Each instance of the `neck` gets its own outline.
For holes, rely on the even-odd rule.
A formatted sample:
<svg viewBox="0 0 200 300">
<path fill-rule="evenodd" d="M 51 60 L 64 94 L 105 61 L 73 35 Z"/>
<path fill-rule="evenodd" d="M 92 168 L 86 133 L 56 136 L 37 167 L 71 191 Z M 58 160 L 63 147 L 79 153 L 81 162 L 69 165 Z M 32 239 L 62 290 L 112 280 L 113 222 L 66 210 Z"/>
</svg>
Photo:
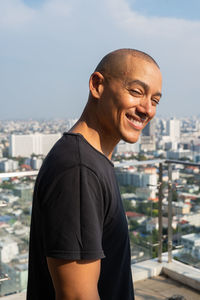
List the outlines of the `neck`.
<svg viewBox="0 0 200 300">
<path fill-rule="evenodd" d="M 68 132 L 79 133 L 84 136 L 85 139 L 96 149 L 102 153 L 108 158 L 111 159 L 112 154 L 115 147 L 119 141 L 120 140 L 113 139 L 113 136 L 109 135 L 109 134 L 98 121 L 98 118 L 94 110 L 91 109 L 90 105 L 87 105 L 81 117 L 77 122 Z"/>
</svg>

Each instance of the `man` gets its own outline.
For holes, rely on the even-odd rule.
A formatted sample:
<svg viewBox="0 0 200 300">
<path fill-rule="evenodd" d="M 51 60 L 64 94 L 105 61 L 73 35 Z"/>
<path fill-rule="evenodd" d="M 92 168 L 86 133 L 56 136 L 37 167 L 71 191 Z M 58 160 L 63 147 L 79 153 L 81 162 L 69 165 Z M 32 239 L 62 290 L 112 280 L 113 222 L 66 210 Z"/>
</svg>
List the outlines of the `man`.
<svg viewBox="0 0 200 300">
<path fill-rule="evenodd" d="M 88 101 L 81 117 L 74 127 L 59 140 L 47 156 L 39 173 L 35 187 L 32 214 L 29 265 L 29 274 L 27 300 L 37 300 L 41 299 L 72 300 L 130 300 L 134 299 L 133 287 L 130 264 L 130 249 L 127 224 L 114 171 L 114 167 L 110 159 L 114 148 L 121 139 L 131 143 L 135 143 L 146 124 L 154 117 L 161 95 L 161 74 L 157 63 L 148 55 L 138 50 L 122 49 L 112 52 L 103 58 L 90 78 L 89 85 L 90 91 Z"/>
</svg>

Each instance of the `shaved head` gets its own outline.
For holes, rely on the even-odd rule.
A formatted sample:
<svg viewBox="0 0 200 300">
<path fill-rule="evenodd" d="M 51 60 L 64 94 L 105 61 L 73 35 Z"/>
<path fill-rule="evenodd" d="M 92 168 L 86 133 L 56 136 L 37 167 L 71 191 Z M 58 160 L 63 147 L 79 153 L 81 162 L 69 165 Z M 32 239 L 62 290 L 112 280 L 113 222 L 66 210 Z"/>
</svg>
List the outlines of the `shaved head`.
<svg viewBox="0 0 200 300">
<path fill-rule="evenodd" d="M 119 49 L 108 54 L 104 57 L 103 58 L 97 66 L 95 70 L 95 72 L 100 72 L 103 76 L 110 77 L 108 76 L 113 77 L 122 78 L 127 72 L 125 71 L 129 69 L 130 61 L 131 59 L 133 62 L 134 58 L 138 63 L 138 60 L 141 60 L 146 61 L 155 65 L 159 68 L 159 66 L 156 62 L 151 56 L 144 52 L 134 49 Z"/>
</svg>

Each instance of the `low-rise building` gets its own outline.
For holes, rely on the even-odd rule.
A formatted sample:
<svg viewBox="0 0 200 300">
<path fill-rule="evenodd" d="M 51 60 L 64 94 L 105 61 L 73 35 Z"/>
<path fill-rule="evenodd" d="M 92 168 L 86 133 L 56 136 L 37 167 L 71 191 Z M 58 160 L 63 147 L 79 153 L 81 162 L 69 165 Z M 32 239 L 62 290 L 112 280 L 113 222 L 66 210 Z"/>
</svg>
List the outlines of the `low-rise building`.
<svg viewBox="0 0 200 300">
<path fill-rule="evenodd" d="M 9 276 L 9 280 L 1 282 L 0 296 L 2 296 L 10 294 L 17 293 L 25 291 L 27 287 L 28 269 L 28 253 L 24 254 L 20 255 L 17 257 L 11 262 L 6 264 L 2 263 L 2 270 L 4 274 L 8 274 Z"/>
<path fill-rule="evenodd" d="M 191 226 L 200 227 L 200 213 L 189 213 L 191 214 L 184 215 L 183 219 L 188 222 Z"/>
<path fill-rule="evenodd" d="M 185 235 L 181 237 L 181 240 L 183 247 L 184 245 L 183 252 L 189 254 L 198 259 L 200 259 L 200 234 L 196 234 L 192 233 L 192 234 Z"/>
<path fill-rule="evenodd" d="M 5 158 L 1 158 L 0 161 L 0 171 L 5 172 L 11 172 L 17 170 L 19 168 L 19 164 L 18 161 L 10 159 Z"/>
<path fill-rule="evenodd" d="M 140 145 L 139 141 L 136 143 L 131 144 L 124 141 L 120 141 L 115 148 L 114 153 L 116 154 L 118 154 L 122 155 L 120 154 L 131 153 L 138 153 L 139 151 L 139 145 Z"/>
<path fill-rule="evenodd" d="M 22 183 L 17 185 L 16 185 L 13 190 L 14 194 L 14 195 L 18 196 L 18 197 L 28 201 L 32 201 L 33 191 L 33 186 L 29 184 L 26 184 Z"/>
<path fill-rule="evenodd" d="M 148 217 L 142 214 L 130 211 L 127 211 L 126 214 L 126 218 L 127 216 L 128 220 L 134 220 L 138 222 L 140 224 L 141 224 L 146 221 L 147 218 Z"/>
<path fill-rule="evenodd" d="M 155 173 L 151 174 L 146 173 L 142 172 L 135 172 L 134 168 L 133 170 L 121 169 L 123 170 L 118 170 L 116 173 L 118 180 L 121 185 L 131 185 L 137 187 L 148 187 L 153 189 L 154 187 L 154 190 L 157 185 L 157 176 Z"/>
<path fill-rule="evenodd" d="M 151 189 L 147 187 L 140 187 L 136 188 L 136 193 L 137 197 L 138 197 L 144 200 L 153 199 L 157 198 L 156 197 L 156 189 Z"/>
<path fill-rule="evenodd" d="M 191 150 L 183 149 L 179 149 L 176 151 L 167 151 L 167 157 L 168 159 L 179 160 L 183 158 L 187 158 L 191 159 L 193 158 L 193 154 Z"/>
<path fill-rule="evenodd" d="M 159 221 L 157 217 L 155 218 L 151 218 L 151 219 L 146 221 L 146 230 L 147 232 L 151 232 L 155 229 L 158 230 L 159 228 Z M 163 228 L 168 228 L 168 218 L 164 217 L 162 219 Z M 176 229 L 177 226 L 177 222 L 174 218 L 172 221 L 172 228 Z"/>
<path fill-rule="evenodd" d="M 184 215 L 189 214 L 191 209 L 191 205 L 189 204 L 188 204 L 181 202 L 172 202 L 172 214 L 175 215 Z M 168 213 L 168 201 L 163 201 L 163 211 L 164 213 Z"/>
<path fill-rule="evenodd" d="M 4 237 L 0 237 L 0 261 L 3 263 L 8 263 L 18 255 L 19 251 L 18 245 L 17 241 L 10 236 L 2 236 Z"/>
</svg>

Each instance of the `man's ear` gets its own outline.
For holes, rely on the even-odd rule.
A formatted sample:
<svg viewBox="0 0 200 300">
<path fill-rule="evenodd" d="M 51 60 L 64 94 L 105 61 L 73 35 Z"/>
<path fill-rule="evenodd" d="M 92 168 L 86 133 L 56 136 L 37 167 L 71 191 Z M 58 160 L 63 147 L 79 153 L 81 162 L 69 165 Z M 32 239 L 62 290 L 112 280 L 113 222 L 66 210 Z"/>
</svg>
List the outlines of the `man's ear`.
<svg viewBox="0 0 200 300">
<path fill-rule="evenodd" d="M 101 73 L 97 72 L 94 72 L 90 77 L 89 83 L 89 87 L 91 95 L 95 98 L 98 99 L 100 98 L 103 92 L 104 88 L 104 81 L 105 81 L 104 77 Z"/>
</svg>

